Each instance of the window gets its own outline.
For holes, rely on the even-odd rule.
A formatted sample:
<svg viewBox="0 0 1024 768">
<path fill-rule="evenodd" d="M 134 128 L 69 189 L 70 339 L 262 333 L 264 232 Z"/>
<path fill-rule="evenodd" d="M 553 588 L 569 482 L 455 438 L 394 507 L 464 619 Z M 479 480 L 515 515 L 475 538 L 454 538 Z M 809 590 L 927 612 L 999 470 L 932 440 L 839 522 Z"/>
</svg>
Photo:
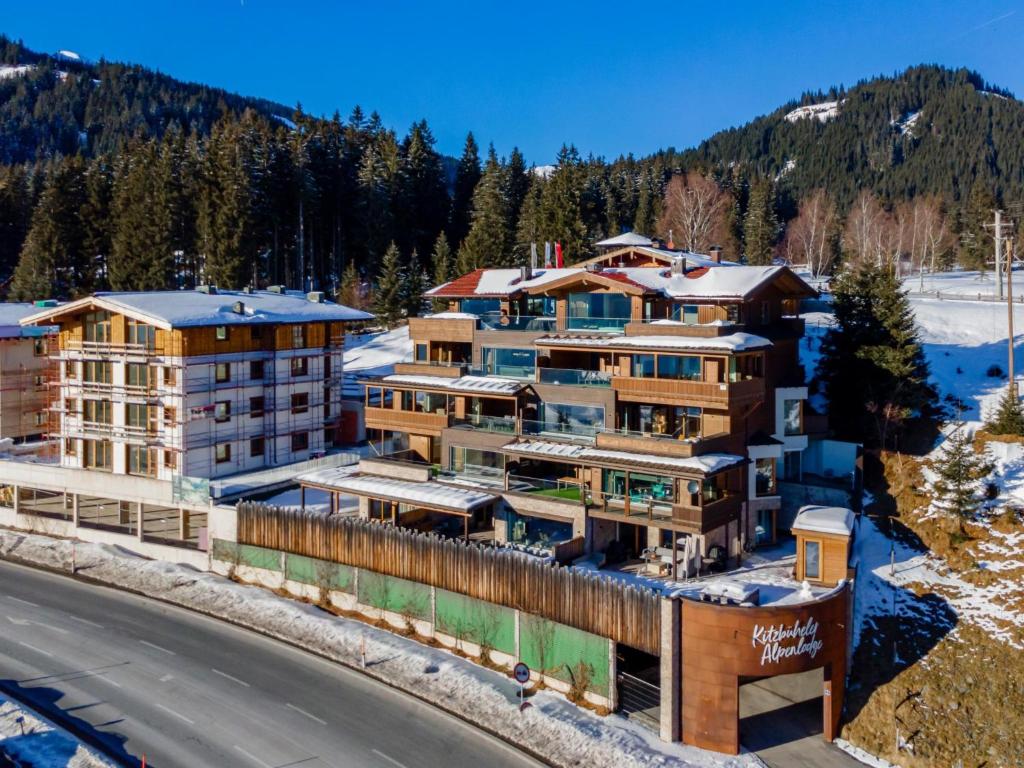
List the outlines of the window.
<svg viewBox="0 0 1024 768">
<path fill-rule="evenodd" d="M 41 374 L 36 374 L 38 375 L 33 376 L 33 384 L 36 389 L 40 389 L 45 387 L 46 381 L 45 375 Z"/>
<path fill-rule="evenodd" d="M 304 357 L 296 357 L 291 359 L 290 368 L 292 377 L 306 376 L 308 373 L 308 358 Z"/>
<path fill-rule="evenodd" d="M 169 429 L 174 427 L 176 423 L 176 408 L 172 406 L 163 406 L 163 421 L 165 428 Z"/>
<path fill-rule="evenodd" d="M 802 419 L 802 400 L 798 399 L 785 399 L 783 403 L 784 434 L 788 436 L 802 434 L 803 430 Z"/>
<path fill-rule="evenodd" d="M 417 343 L 415 346 L 415 360 L 418 362 L 427 362 L 429 358 L 428 355 L 428 344 Z"/>
<path fill-rule="evenodd" d="M 524 379 L 531 379 L 535 378 L 536 362 L 536 351 L 531 349 L 483 347 L 482 352 L 483 365 L 486 372 L 493 375 Z"/>
<path fill-rule="evenodd" d="M 264 361 L 259 360 L 257 361 L 250 361 L 249 370 L 250 368 L 250 379 L 257 380 L 263 380 L 265 372 L 264 365 Z"/>
<path fill-rule="evenodd" d="M 729 323 L 739 323 L 740 319 L 740 306 L 737 304 L 730 304 L 725 306 L 726 312 L 726 318 Z"/>
<path fill-rule="evenodd" d="M 331 355 L 328 354 L 324 356 L 323 363 L 323 373 L 325 380 L 331 376 L 332 364 L 332 360 Z"/>
<path fill-rule="evenodd" d="M 323 410 L 325 419 L 330 416 L 331 394 L 331 390 L 330 386 L 325 386 L 323 390 Z"/>
<path fill-rule="evenodd" d="M 215 459 L 217 463 L 225 463 L 231 460 L 231 443 L 220 443 L 215 446 Z"/>
<path fill-rule="evenodd" d="M 37 357 L 45 356 L 47 352 L 46 340 L 42 337 L 37 337 L 33 339 L 33 355 Z"/>
<path fill-rule="evenodd" d="M 808 579 L 821 579 L 820 556 L 820 542 L 816 541 L 804 541 L 804 577 Z"/>
<path fill-rule="evenodd" d="M 150 424 L 151 412 L 149 406 L 144 404 L 132 403 L 126 404 L 126 422 L 127 426 L 152 431 L 154 426 Z"/>
<path fill-rule="evenodd" d="M 265 406 L 265 397 L 261 396 L 250 398 L 250 417 L 255 418 L 264 416 Z"/>
<path fill-rule="evenodd" d="M 291 327 L 292 349 L 299 349 L 306 347 L 306 325 L 292 325 Z"/>
<path fill-rule="evenodd" d="M 62 363 L 65 378 L 70 379 L 76 379 L 78 376 L 78 366 L 77 362 L 67 361 Z"/>
<path fill-rule="evenodd" d="M 666 379 L 697 380 L 701 379 L 701 358 L 693 356 L 683 356 L 659 355 L 657 359 L 658 378 Z"/>
<path fill-rule="evenodd" d="M 111 337 L 111 317 L 109 312 L 105 311 L 87 313 L 84 317 L 84 337 L 86 342 L 101 344 L 109 344 Z"/>
<path fill-rule="evenodd" d="M 771 317 L 771 307 L 770 302 L 766 301 L 761 301 L 761 324 L 769 324 Z"/>
<path fill-rule="evenodd" d="M 265 450 L 265 439 L 262 437 L 258 437 L 250 440 L 250 457 L 263 457 Z"/>
<path fill-rule="evenodd" d="M 400 403 L 400 410 L 405 411 L 411 411 L 415 408 L 413 407 L 414 397 L 414 392 L 406 390 L 400 390 L 399 393 L 401 398 Z"/>
<path fill-rule="evenodd" d="M 785 480 L 800 481 L 801 477 L 801 451 L 787 451 L 784 453 L 783 466 L 783 477 Z"/>
<path fill-rule="evenodd" d="M 83 440 L 83 463 L 85 467 L 90 469 L 109 470 L 112 464 L 112 442 L 103 440 Z"/>
<path fill-rule="evenodd" d="M 623 497 L 628 493 L 631 503 L 642 503 L 652 500 L 658 502 L 675 502 L 675 480 L 670 477 L 665 477 L 633 472 L 629 472 L 628 488 L 626 482 L 626 473 L 621 470 L 604 470 L 603 475 L 604 492 L 616 496 Z"/>
<path fill-rule="evenodd" d="M 415 411 L 422 413 L 445 413 L 447 409 L 447 398 L 445 394 L 431 392 L 417 391 L 415 394 Z"/>
<path fill-rule="evenodd" d="M 155 474 L 156 468 L 152 460 L 151 451 L 145 447 L 141 446 L 129 445 L 127 449 L 128 474 L 149 476 Z"/>
<path fill-rule="evenodd" d="M 229 331 L 227 326 L 220 325 L 215 328 L 215 337 L 217 341 L 224 341 L 228 340 L 229 336 Z"/>
<path fill-rule="evenodd" d="M 698 324 L 698 305 L 684 305 L 682 308 L 682 321 L 687 324 Z"/>
<path fill-rule="evenodd" d="M 34 426 L 44 426 L 47 422 L 47 413 L 44 411 L 38 411 L 33 414 L 33 420 Z"/>
<path fill-rule="evenodd" d="M 598 430 L 604 426 L 605 416 L 604 406 L 597 406 L 553 403 L 547 402 L 541 404 L 541 420 L 537 431 L 564 434 L 573 434 L 593 437 Z"/>
<path fill-rule="evenodd" d="M 250 340 L 253 342 L 261 342 L 263 338 L 263 330 L 262 326 L 258 325 L 254 325 L 249 327 L 250 335 Z"/>
<path fill-rule="evenodd" d="M 112 381 L 112 367 L 111 363 L 92 360 L 88 360 L 83 363 L 84 373 L 84 381 L 90 383 L 95 383 L 110 384 Z"/>
<path fill-rule="evenodd" d="M 76 455 L 77 451 L 77 440 L 70 438 L 66 438 L 64 442 L 64 450 L 66 455 L 72 456 Z"/>
<path fill-rule="evenodd" d="M 291 435 L 291 448 L 292 452 L 296 452 L 308 450 L 309 446 L 309 432 L 296 432 Z"/>
<path fill-rule="evenodd" d="M 151 351 L 155 349 L 155 337 L 156 329 L 154 326 L 139 322 L 139 321 L 129 318 L 127 322 L 127 342 L 132 345 L 139 346 Z"/>
<path fill-rule="evenodd" d="M 164 450 L 163 455 L 163 463 L 165 468 L 171 469 L 175 469 L 177 465 L 177 456 L 172 450 Z"/>
<path fill-rule="evenodd" d="M 230 401 L 220 401 L 215 404 L 215 421 L 221 423 L 230 421 L 231 405 Z"/>
<path fill-rule="evenodd" d="M 126 383 L 129 387 L 144 388 L 149 388 L 150 374 L 149 366 L 144 364 L 130 363 L 126 365 Z"/>
<path fill-rule="evenodd" d="M 308 412 L 309 397 L 308 393 L 296 393 L 291 395 L 291 412 L 294 414 L 298 414 Z"/>
<path fill-rule="evenodd" d="M 499 452 L 452 446 L 450 450 L 450 469 L 455 472 L 482 477 L 500 477 L 504 475 L 506 457 Z"/>
<path fill-rule="evenodd" d="M 621 331 L 630 320 L 632 311 L 632 302 L 630 297 L 623 294 L 601 293 L 570 293 L 567 302 L 567 328 L 571 330 L 612 330 Z"/>
<path fill-rule="evenodd" d="M 215 366 L 215 381 L 218 383 L 225 383 L 230 381 L 230 363 L 217 363 Z"/>
<path fill-rule="evenodd" d="M 460 311 L 469 314 L 481 315 L 500 312 L 500 299 L 462 299 L 460 302 Z"/>
<path fill-rule="evenodd" d="M 639 378 L 651 378 L 655 376 L 655 356 L 652 354 L 636 354 L 632 356 L 632 376 Z"/>
<path fill-rule="evenodd" d="M 163 372 L 163 383 L 165 386 L 172 387 L 176 385 L 177 379 L 176 370 L 170 366 L 164 366 L 162 370 Z"/>
<path fill-rule="evenodd" d="M 83 421 L 95 424 L 112 424 L 112 403 L 108 400 L 103 400 L 85 399 L 83 402 Z"/>
<path fill-rule="evenodd" d="M 755 490 L 757 496 L 770 496 L 776 494 L 776 459 L 772 458 L 760 458 L 756 460 L 755 469 Z"/>
</svg>

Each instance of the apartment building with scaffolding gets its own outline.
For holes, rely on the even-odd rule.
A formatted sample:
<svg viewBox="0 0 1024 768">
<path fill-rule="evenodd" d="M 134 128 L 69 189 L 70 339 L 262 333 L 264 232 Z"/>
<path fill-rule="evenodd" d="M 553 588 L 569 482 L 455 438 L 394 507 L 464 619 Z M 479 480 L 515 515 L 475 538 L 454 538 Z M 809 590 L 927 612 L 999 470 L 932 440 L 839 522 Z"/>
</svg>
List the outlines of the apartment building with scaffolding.
<svg viewBox="0 0 1024 768">
<path fill-rule="evenodd" d="M 367 497 L 366 513 L 397 521 L 423 518 L 423 511 L 473 517 L 472 525 L 452 525 L 455 532 L 492 525 L 494 540 L 547 552 L 562 561 L 577 556 L 633 558 L 664 552 L 677 573 L 693 573 L 712 562 L 722 563 L 752 545 L 773 542 L 782 527 L 779 478 L 799 479 L 808 438 L 808 394 L 797 348 L 804 331 L 798 303 L 816 292 L 785 266 L 740 266 L 723 261 L 717 251 L 705 257 L 646 244 L 612 245 L 602 256 L 569 268 L 481 269 L 430 290 L 426 297 L 448 303 L 445 311 L 409 321 L 415 360 L 366 384 L 366 424 L 384 457 L 371 470 L 392 476 L 388 492 L 359 475 L 338 476 L 333 485 L 328 471 L 309 478 L 309 486 Z M 472 498 L 472 510 L 456 508 L 469 488 L 490 498 Z M 449 486 L 454 492 L 438 494 L 438 486 Z"/>
<path fill-rule="evenodd" d="M 0 457 L 0 524 L 96 542 L 126 544 L 142 554 L 206 567 L 208 545 L 213 537 L 234 536 L 234 508 L 220 502 L 232 495 L 290 482 L 293 475 L 317 466 L 345 463 L 349 456 L 330 450 L 352 405 L 341 399 L 342 359 L 346 323 L 371 319 L 370 315 L 325 300 L 323 293 L 301 293 L 274 287 L 265 290 L 221 291 L 207 285 L 194 291 L 100 293 L 64 304 L 44 302 L 17 320 L 27 335 L 53 329 L 51 343 L 34 358 L 42 371 L 46 394 L 39 393 L 47 419 L 41 433 L 59 447 L 58 456 L 28 460 Z"/>
</svg>

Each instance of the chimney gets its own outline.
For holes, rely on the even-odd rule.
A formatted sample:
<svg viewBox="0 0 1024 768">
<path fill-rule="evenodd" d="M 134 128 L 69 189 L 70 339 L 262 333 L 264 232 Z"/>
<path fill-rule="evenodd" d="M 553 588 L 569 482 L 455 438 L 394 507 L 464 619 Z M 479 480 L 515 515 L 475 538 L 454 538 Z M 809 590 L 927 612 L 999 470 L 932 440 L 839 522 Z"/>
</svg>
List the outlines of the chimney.
<svg viewBox="0 0 1024 768">
<path fill-rule="evenodd" d="M 312 291 L 307 294 L 307 299 L 312 303 L 324 303 L 325 299 L 325 293 L 321 291 Z"/>
<path fill-rule="evenodd" d="M 531 256 L 530 263 L 531 271 L 537 270 L 538 266 L 538 251 L 536 242 L 531 242 Z"/>
<path fill-rule="evenodd" d="M 532 279 L 532 270 L 531 266 L 520 266 L 520 276 L 519 281 L 524 282 Z"/>
<path fill-rule="evenodd" d="M 232 311 L 237 314 L 242 315 L 245 313 L 245 304 L 241 301 L 235 301 L 232 306 Z"/>
<path fill-rule="evenodd" d="M 722 259 L 722 252 L 723 250 L 721 246 L 715 245 L 709 248 L 709 256 L 712 261 L 716 263 L 721 263 Z"/>
<path fill-rule="evenodd" d="M 210 284 L 202 284 L 196 286 L 196 291 L 202 293 L 206 294 L 213 295 L 217 294 L 217 286 Z"/>
<path fill-rule="evenodd" d="M 272 285 L 268 286 L 266 290 L 270 293 L 281 294 L 285 294 L 285 286 L 281 285 Z"/>
<path fill-rule="evenodd" d="M 681 275 L 685 273 L 685 259 L 682 257 L 677 257 L 672 260 L 671 267 L 671 275 Z"/>
<path fill-rule="evenodd" d="M 667 248 L 670 250 L 675 250 L 674 238 L 672 229 L 670 229 L 668 237 Z"/>
</svg>

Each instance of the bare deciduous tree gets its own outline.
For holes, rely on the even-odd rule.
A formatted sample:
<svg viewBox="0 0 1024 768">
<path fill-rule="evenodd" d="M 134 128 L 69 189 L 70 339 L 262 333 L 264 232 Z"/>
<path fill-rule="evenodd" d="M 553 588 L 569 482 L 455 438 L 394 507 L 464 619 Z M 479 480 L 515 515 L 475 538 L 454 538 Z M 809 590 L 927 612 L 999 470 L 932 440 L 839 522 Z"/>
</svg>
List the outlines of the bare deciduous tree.
<svg viewBox="0 0 1024 768">
<path fill-rule="evenodd" d="M 714 180 L 698 173 L 693 172 L 673 176 L 666 189 L 664 211 L 661 226 L 663 232 L 672 231 L 672 238 L 676 245 L 695 252 L 704 252 L 723 237 L 730 197 Z"/>
<path fill-rule="evenodd" d="M 782 254 L 792 264 L 806 267 L 813 277 L 819 277 L 829 272 L 834 260 L 839 221 L 835 205 L 824 189 L 816 189 L 800 203 L 798 216 L 788 225 L 782 245 Z"/>
</svg>

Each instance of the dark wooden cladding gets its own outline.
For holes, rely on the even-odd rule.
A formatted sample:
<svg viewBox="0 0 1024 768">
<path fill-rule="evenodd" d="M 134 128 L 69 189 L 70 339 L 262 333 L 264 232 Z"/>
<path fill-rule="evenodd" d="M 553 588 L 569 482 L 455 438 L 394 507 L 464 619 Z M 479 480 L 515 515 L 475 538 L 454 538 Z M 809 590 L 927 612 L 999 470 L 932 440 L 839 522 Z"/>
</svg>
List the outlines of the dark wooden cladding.
<svg viewBox="0 0 1024 768">
<path fill-rule="evenodd" d="M 238 504 L 238 542 L 340 563 L 421 583 L 534 614 L 659 656 L 660 652 L 660 599 L 655 593 L 585 571 L 560 567 L 516 552 L 425 534 L 374 522 L 281 508 L 263 504 L 244 502 Z"/>
</svg>

